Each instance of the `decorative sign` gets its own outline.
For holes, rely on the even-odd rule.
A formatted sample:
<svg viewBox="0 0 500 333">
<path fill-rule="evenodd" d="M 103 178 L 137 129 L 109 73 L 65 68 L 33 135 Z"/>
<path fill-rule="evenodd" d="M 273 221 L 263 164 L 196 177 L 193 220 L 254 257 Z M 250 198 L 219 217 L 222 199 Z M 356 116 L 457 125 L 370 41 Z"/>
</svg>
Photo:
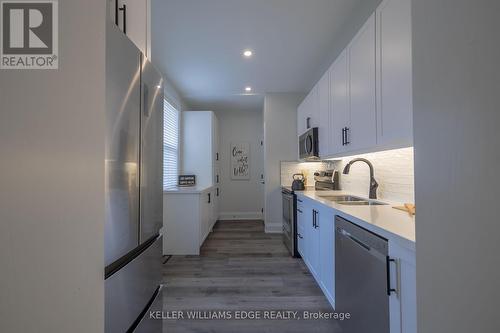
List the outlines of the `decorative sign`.
<svg viewBox="0 0 500 333">
<path fill-rule="evenodd" d="M 249 159 L 250 147 L 249 143 L 243 142 L 245 143 L 239 143 L 231 144 L 231 179 L 236 180 L 250 180 L 249 163 Z"/>
<path fill-rule="evenodd" d="M 178 178 L 178 186 L 180 187 L 184 187 L 195 186 L 196 184 L 196 176 L 194 175 L 179 175 Z"/>
</svg>

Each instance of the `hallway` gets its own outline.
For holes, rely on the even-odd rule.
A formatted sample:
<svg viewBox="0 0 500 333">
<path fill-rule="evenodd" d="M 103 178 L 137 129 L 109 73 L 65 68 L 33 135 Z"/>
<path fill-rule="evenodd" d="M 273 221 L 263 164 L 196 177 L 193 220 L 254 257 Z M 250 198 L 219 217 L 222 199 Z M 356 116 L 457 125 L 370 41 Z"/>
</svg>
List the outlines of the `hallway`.
<svg viewBox="0 0 500 333">
<path fill-rule="evenodd" d="M 203 245 L 200 256 L 174 256 L 164 264 L 164 272 L 163 311 L 191 310 L 208 311 L 239 311 L 264 310 L 297 311 L 299 317 L 303 316 L 303 311 L 311 311 L 332 312 L 333 310 L 301 259 L 291 258 L 281 239 L 282 234 L 265 234 L 263 221 L 219 221 Z M 250 332 L 339 332 L 338 323 L 330 319 L 308 320 L 300 319 L 236 320 L 231 320 L 164 320 L 164 332 L 229 332 L 245 333 Z"/>
</svg>

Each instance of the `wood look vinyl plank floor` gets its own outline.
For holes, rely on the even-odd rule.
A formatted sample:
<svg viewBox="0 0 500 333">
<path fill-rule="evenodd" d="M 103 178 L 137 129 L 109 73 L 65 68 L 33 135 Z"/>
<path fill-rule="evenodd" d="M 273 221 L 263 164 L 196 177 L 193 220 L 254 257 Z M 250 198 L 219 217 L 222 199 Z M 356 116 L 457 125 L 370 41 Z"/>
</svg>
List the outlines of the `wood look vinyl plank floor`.
<svg viewBox="0 0 500 333">
<path fill-rule="evenodd" d="M 181 311 L 185 314 L 189 311 L 230 311 L 234 315 L 236 311 L 260 310 L 261 314 L 266 310 L 297 311 L 301 318 L 304 311 L 334 312 L 302 260 L 291 257 L 284 245 L 280 234 L 265 234 L 263 221 L 219 221 L 202 246 L 200 256 L 173 256 L 163 266 L 163 280 L 162 307 L 164 312 Z M 247 320 L 187 319 L 163 319 L 163 332 L 181 333 L 212 332 L 218 333 L 289 332 L 341 332 L 337 321 L 330 319 L 309 320 L 303 319 L 273 320 L 269 319 Z"/>
</svg>

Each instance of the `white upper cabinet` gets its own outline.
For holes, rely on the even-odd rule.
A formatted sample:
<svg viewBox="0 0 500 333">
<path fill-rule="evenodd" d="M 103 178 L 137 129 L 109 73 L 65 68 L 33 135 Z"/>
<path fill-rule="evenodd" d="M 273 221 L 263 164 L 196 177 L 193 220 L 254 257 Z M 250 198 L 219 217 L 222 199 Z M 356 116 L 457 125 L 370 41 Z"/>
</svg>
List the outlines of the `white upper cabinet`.
<svg viewBox="0 0 500 333">
<path fill-rule="evenodd" d="M 412 146 L 412 67 L 411 44 L 411 0 L 384 0 L 377 10 L 373 13 L 343 52 L 338 57 L 329 70 L 311 91 L 298 108 L 298 135 L 302 134 L 308 127 L 319 127 L 320 156 L 323 158 L 344 156 L 348 154 L 369 152 L 392 148 Z"/>
<path fill-rule="evenodd" d="M 217 119 L 215 115 L 212 111 L 184 111 L 181 118 L 182 128 L 181 132 L 182 142 L 182 172 L 185 174 L 194 174 L 196 177 L 196 183 L 200 186 L 211 186 L 217 183 L 218 163 L 217 158 L 219 154 L 218 149 Z"/>
<path fill-rule="evenodd" d="M 329 72 L 326 72 L 319 82 L 317 90 L 318 98 L 317 96 L 318 104 L 318 121 L 319 149 L 319 153 L 320 157 L 325 157 L 331 154 L 329 142 L 330 142 L 330 81 Z"/>
<path fill-rule="evenodd" d="M 319 102 L 318 97 L 319 85 L 319 81 L 314 87 L 311 92 L 309 97 L 308 114 L 308 118 L 310 119 L 306 119 L 306 125 L 308 125 L 307 129 L 315 127 L 319 127 L 320 122 L 319 117 Z"/>
<path fill-rule="evenodd" d="M 356 151 L 375 147 L 376 143 L 376 88 L 375 37 L 375 15 L 373 14 L 364 25 L 348 46 L 349 69 L 350 119 L 350 125 L 347 129 L 347 144 L 350 151 Z"/>
<path fill-rule="evenodd" d="M 297 108 L 297 136 L 300 136 L 305 131 L 306 107 L 306 97 Z"/>
<path fill-rule="evenodd" d="M 309 129 L 314 127 L 318 127 L 320 123 L 318 105 L 318 85 L 316 85 L 309 93 L 298 107 L 297 112 L 297 135 L 299 136 Z"/>
<path fill-rule="evenodd" d="M 348 64 L 347 51 L 344 50 L 330 68 L 330 107 L 330 121 L 329 125 L 330 131 L 330 139 L 329 143 L 330 147 L 330 152 L 332 155 L 344 152 L 347 148 L 344 141 L 344 129 L 349 126 L 350 121 L 349 108 L 349 85 Z"/>
<path fill-rule="evenodd" d="M 111 18 L 118 26 L 121 31 L 125 33 L 148 58 L 150 57 L 149 52 L 150 27 L 149 29 L 150 19 L 149 14 L 150 0 L 108 0 L 110 3 L 110 14 Z M 118 4 L 118 8 L 116 8 L 116 4 Z"/>
<path fill-rule="evenodd" d="M 377 95 L 378 99 L 377 112 L 377 144 L 387 146 L 412 146 L 412 66 L 411 43 L 411 0 L 384 0 L 376 11 L 377 23 Z"/>
</svg>

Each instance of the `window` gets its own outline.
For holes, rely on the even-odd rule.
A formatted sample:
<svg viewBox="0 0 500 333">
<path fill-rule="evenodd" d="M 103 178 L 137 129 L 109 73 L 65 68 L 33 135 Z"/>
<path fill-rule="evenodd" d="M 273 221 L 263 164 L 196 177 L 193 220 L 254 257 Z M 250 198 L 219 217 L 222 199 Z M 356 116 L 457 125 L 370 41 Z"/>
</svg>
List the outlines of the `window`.
<svg viewBox="0 0 500 333">
<path fill-rule="evenodd" d="M 163 185 L 164 189 L 171 188 L 177 186 L 177 181 L 179 169 L 179 111 L 171 104 L 164 99 L 164 124 L 163 145 L 164 149 L 163 166 Z"/>
</svg>

